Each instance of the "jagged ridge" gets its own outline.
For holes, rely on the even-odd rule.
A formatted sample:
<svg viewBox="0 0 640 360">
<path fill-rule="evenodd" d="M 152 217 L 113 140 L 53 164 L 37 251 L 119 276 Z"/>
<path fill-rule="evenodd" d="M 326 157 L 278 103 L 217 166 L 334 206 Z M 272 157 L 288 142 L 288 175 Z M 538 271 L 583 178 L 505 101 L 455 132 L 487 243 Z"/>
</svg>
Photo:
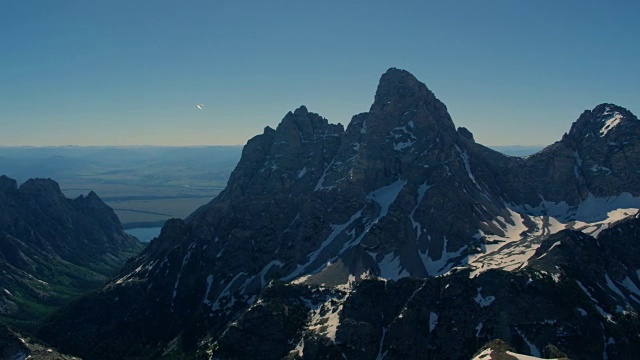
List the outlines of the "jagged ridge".
<svg viewBox="0 0 640 360">
<path fill-rule="evenodd" d="M 27 328 L 33 323 L 79 294 L 99 287 L 130 257 L 142 250 L 143 245 L 124 232 L 115 213 L 92 192 L 72 200 L 66 198 L 55 181 L 48 179 L 31 179 L 18 187 L 16 181 L 3 175 L 0 179 L 0 261 L 3 271 L 0 277 L 0 285 L 3 291 L 0 295 L 0 312 L 7 321 Z"/>
</svg>

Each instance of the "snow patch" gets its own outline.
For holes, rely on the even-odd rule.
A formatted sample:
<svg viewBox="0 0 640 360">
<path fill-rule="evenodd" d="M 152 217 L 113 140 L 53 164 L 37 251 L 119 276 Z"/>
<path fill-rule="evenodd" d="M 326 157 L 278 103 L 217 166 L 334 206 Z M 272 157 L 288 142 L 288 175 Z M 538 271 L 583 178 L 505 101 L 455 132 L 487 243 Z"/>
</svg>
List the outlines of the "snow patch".
<svg viewBox="0 0 640 360">
<path fill-rule="evenodd" d="M 222 300 L 226 298 L 231 300 L 223 307 L 227 307 L 233 305 L 235 299 L 231 299 L 231 294 L 237 281 L 242 277 L 246 277 L 248 274 L 245 272 L 240 272 L 233 277 L 227 284 L 227 285 L 220 293 L 215 302 L 211 305 L 211 309 L 215 311 L 215 310 L 219 310 L 223 309 Z"/>
<path fill-rule="evenodd" d="M 521 330 L 516 327 L 517 328 L 515 328 L 518 333 L 526 343 L 530 349 L 530 353 L 535 357 L 540 358 L 541 354 L 538 348 L 525 336 Z"/>
<path fill-rule="evenodd" d="M 321 335 L 325 336 L 335 342 L 336 331 L 340 323 L 340 317 L 339 315 L 342 309 L 346 294 L 341 297 L 336 297 L 328 296 L 325 302 L 321 304 L 314 309 L 312 309 L 312 316 L 307 329 Z"/>
<path fill-rule="evenodd" d="M 288 281 L 296 277 L 302 273 L 309 266 L 315 262 L 324 249 L 332 243 L 337 236 L 341 233 L 350 225 L 357 219 L 361 217 L 364 208 L 358 211 L 354 214 L 351 217 L 346 223 L 337 225 L 331 225 L 332 231 L 330 235 L 326 238 L 317 250 L 307 256 L 308 260 L 309 259 L 305 265 L 298 265 L 297 269 L 295 270 L 287 276 L 282 278 L 283 281 Z"/>
<path fill-rule="evenodd" d="M 499 268 L 510 271 L 521 268 L 535 252 L 542 241 L 549 236 L 566 228 L 583 232 L 597 238 L 602 231 L 608 228 L 612 224 L 637 214 L 640 208 L 640 197 L 636 197 L 626 192 L 616 196 L 606 197 L 596 197 L 591 194 L 577 206 L 570 206 L 565 202 L 554 203 L 543 199 L 538 206 L 520 205 L 506 204 L 512 224 L 501 218 L 485 223 L 490 227 L 502 229 L 505 234 L 490 234 L 479 230 L 479 234 L 485 240 L 482 246 L 482 252 L 469 255 L 468 262 L 472 268 L 471 276 L 474 277 L 488 269 Z M 530 226 L 525 225 L 525 217 L 534 224 Z"/>
<path fill-rule="evenodd" d="M 390 132 L 394 139 L 394 150 L 400 151 L 410 147 L 417 141 L 417 137 L 411 132 L 407 129 L 407 125 L 402 127 L 397 127 L 391 130 Z M 405 141 L 395 142 L 402 138 L 405 138 Z"/>
<path fill-rule="evenodd" d="M 588 313 L 583 309 L 579 307 L 575 309 L 580 313 L 580 315 L 584 317 L 587 316 Z"/>
<path fill-rule="evenodd" d="M 632 293 L 632 297 L 636 302 L 640 303 L 640 290 L 631 279 L 628 276 L 623 279 L 622 284 L 628 291 Z"/>
<path fill-rule="evenodd" d="M 464 166 L 471 181 L 475 184 L 478 189 L 484 192 L 481 188 L 479 184 L 477 182 L 473 174 L 472 175 L 471 167 L 469 162 L 469 158 L 470 158 L 466 150 L 463 152 L 456 144 L 455 147 L 463 161 Z"/>
<path fill-rule="evenodd" d="M 418 186 L 418 195 L 416 201 L 416 206 L 412 210 L 409 216 L 412 226 L 416 231 L 416 241 L 418 241 L 422 232 L 422 226 L 419 222 L 415 220 L 414 216 L 422 201 L 426 193 L 434 185 L 427 185 L 426 182 Z"/>
<path fill-rule="evenodd" d="M 482 329 L 484 324 L 482 323 L 484 322 L 480 322 L 475 328 L 476 332 L 476 337 L 478 338 L 480 337 L 480 333 Z"/>
<path fill-rule="evenodd" d="M 297 177 L 299 179 L 301 179 L 307 172 L 308 171 L 306 166 L 298 172 Z"/>
<path fill-rule="evenodd" d="M 626 299 L 622 292 L 620 290 L 607 274 L 605 274 L 605 278 L 607 285 L 611 291 L 612 291 L 622 298 L 622 299 Z"/>
<path fill-rule="evenodd" d="M 336 187 L 334 186 L 336 185 L 330 186 L 324 186 L 325 176 L 326 178 L 327 173 L 332 167 L 333 163 L 334 165 L 334 160 L 332 160 L 330 164 L 324 170 L 322 175 L 318 181 L 315 188 L 314 187 L 314 191 L 326 190 L 330 190 Z"/>
<path fill-rule="evenodd" d="M 430 312 L 429 321 L 429 330 L 430 334 L 435 328 L 437 324 L 438 319 L 438 315 L 436 313 L 432 312 Z"/>
<path fill-rule="evenodd" d="M 594 306 L 600 314 L 602 316 L 609 321 L 613 322 L 612 317 L 612 315 L 604 311 L 597 300 L 594 298 L 590 292 L 580 281 L 576 280 L 576 282 L 581 289 L 591 300 L 593 302 Z"/>
<path fill-rule="evenodd" d="M 400 255 L 395 255 L 392 251 L 391 253 L 385 255 L 378 265 L 380 270 L 380 276 L 385 279 L 390 280 L 397 280 L 401 278 L 411 276 L 406 269 L 403 269 L 400 260 Z"/>
<path fill-rule="evenodd" d="M 177 276 L 176 281 L 174 285 L 174 290 L 173 290 L 171 306 L 171 310 L 173 310 L 175 298 L 177 294 L 177 289 L 180 281 L 181 275 L 185 265 L 187 264 L 191 256 L 191 252 L 197 243 L 193 242 L 189 245 L 187 253 L 183 258 L 180 271 Z"/>
<path fill-rule="evenodd" d="M 600 172 L 606 172 L 606 175 L 610 175 L 612 170 L 606 167 L 597 165 L 593 165 L 590 169 L 591 171 L 595 173 Z"/>
<path fill-rule="evenodd" d="M 389 185 L 380 188 L 370 193 L 366 198 L 375 201 L 381 208 L 379 219 L 385 216 L 388 214 L 388 210 L 390 206 L 396 199 L 400 192 L 407 183 L 407 180 L 398 180 L 393 183 Z"/>
<path fill-rule="evenodd" d="M 610 131 L 614 128 L 622 121 L 623 117 L 619 112 L 610 113 L 608 108 L 604 115 L 609 117 L 602 116 L 601 121 L 605 123 L 601 129 L 600 128 L 599 134 L 600 132 L 600 137 L 604 137 Z"/>
<path fill-rule="evenodd" d="M 477 289 L 478 293 L 474 299 L 474 301 L 480 305 L 480 307 L 486 307 L 492 304 L 495 300 L 495 296 L 488 296 L 484 297 L 481 295 L 482 287 L 481 287 Z"/>
<path fill-rule="evenodd" d="M 265 277 L 269 270 L 274 266 L 282 267 L 284 265 L 281 261 L 277 260 L 273 260 L 265 266 L 263 268 L 259 274 L 261 283 L 261 287 L 263 287 L 266 285 L 265 282 Z"/>
<path fill-rule="evenodd" d="M 419 256 L 427 273 L 431 276 L 437 276 L 447 272 L 456 264 L 450 260 L 458 258 L 463 255 L 462 254 L 469 246 L 465 245 L 454 252 L 449 252 L 446 250 L 448 245 L 448 240 L 445 235 L 443 242 L 443 247 L 439 258 L 435 261 L 430 255 L 428 249 L 423 253 L 418 251 Z"/>
<path fill-rule="evenodd" d="M 360 131 L 361 134 L 366 134 L 367 132 L 367 123 L 365 119 L 362 124 L 362 127 Z"/>
<path fill-rule="evenodd" d="M 210 305 L 210 301 L 208 300 L 208 296 L 210 292 L 211 287 L 213 280 L 213 275 L 211 274 L 209 275 L 208 276 L 206 280 L 207 284 L 207 285 L 204 297 L 203 303 Z"/>
</svg>

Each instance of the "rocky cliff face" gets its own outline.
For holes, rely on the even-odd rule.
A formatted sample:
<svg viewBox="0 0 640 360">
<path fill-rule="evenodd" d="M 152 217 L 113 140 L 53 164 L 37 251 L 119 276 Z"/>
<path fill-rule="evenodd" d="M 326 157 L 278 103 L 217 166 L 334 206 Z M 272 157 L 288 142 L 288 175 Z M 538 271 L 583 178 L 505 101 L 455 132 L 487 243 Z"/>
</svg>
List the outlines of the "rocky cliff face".
<svg viewBox="0 0 640 360">
<path fill-rule="evenodd" d="M 98 287 L 104 283 L 126 259 L 134 255 L 142 249 L 142 245 L 133 238 L 123 232 L 119 221 L 113 211 L 92 192 L 73 200 L 65 198 L 56 182 L 48 179 L 31 179 L 18 187 L 16 181 L 5 176 L 0 176 L 0 263 L 2 267 L 0 282 L 3 292 L 0 296 L 0 314 L 18 324 L 29 324 L 81 293 Z"/>
<path fill-rule="evenodd" d="M 43 328 L 41 334 L 68 351 L 88 357 L 156 357 L 208 348 L 218 358 L 249 358 L 268 347 L 281 356 L 315 358 L 290 346 L 294 342 L 323 356 L 346 354 L 350 358 L 367 358 L 387 352 L 400 359 L 440 351 L 450 358 L 457 345 L 469 350 L 468 359 L 481 344 L 500 334 L 525 344 L 531 335 L 524 328 L 543 319 L 522 311 L 521 303 L 539 304 L 545 316 L 570 312 L 573 305 L 554 303 L 554 297 L 567 294 L 555 288 L 552 276 L 540 272 L 538 261 L 558 250 L 546 242 L 551 235 L 565 229 L 576 236 L 595 239 L 612 224 L 635 214 L 640 206 L 640 175 L 636 136 L 640 133 L 637 120 L 630 112 L 609 103 L 584 113 L 562 140 L 527 158 L 508 157 L 476 143 L 468 129 L 456 129 L 443 103 L 410 73 L 392 68 L 382 76 L 370 111 L 355 116 L 345 130 L 303 107 L 286 115 L 276 130 L 269 128 L 248 142 L 224 192 L 186 219 L 169 221 L 144 253 L 129 263 L 105 289 L 67 309 Z M 511 304 L 490 307 L 489 295 L 477 288 L 488 289 L 506 299 L 508 293 L 517 292 Z M 403 309 L 416 298 L 426 305 L 415 316 L 405 317 Z M 547 279 L 541 293 L 527 281 L 535 270 Z M 401 329 L 412 329 L 421 334 L 409 342 L 404 331 L 390 332 L 396 318 Z M 450 350 L 444 351 L 444 338 L 460 330 L 462 335 Z M 623 273 L 634 286 L 640 281 L 632 272 L 617 273 L 615 281 L 624 281 Z M 485 337 L 477 329 L 479 316 L 492 324 Z M 396 280 L 409 277 L 428 280 L 406 280 L 396 283 L 372 280 L 353 285 L 363 279 Z M 276 287 L 284 292 L 267 290 L 273 280 L 293 284 Z M 363 350 L 346 350 L 340 343 L 355 347 L 363 339 L 367 344 Z M 301 343 L 303 329 L 320 329 Z M 600 336 L 598 315 L 587 315 Z M 431 323 L 448 324 L 434 333 Z M 578 326 L 577 317 L 567 320 L 567 326 Z M 96 302 L 100 311 L 86 310 Z M 466 316 L 452 313 L 467 308 Z M 82 319 L 83 327 L 70 326 Z M 266 322 L 275 326 L 256 329 Z M 540 340 L 552 337 L 550 329 Z M 450 271 L 456 267 L 466 267 L 465 271 Z M 253 338 L 248 346 L 242 336 Z M 512 319 L 523 325 L 510 326 Z M 631 309 L 639 304 L 629 300 Z"/>
</svg>

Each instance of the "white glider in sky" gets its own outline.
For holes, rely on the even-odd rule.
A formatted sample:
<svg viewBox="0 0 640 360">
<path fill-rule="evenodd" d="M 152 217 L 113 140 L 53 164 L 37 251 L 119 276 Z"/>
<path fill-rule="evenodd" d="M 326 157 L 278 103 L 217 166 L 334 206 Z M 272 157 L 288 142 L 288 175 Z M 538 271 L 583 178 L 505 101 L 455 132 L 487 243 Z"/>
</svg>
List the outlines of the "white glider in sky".
<svg viewBox="0 0 640 360">
<path fill-rule="evenodd" d="M 195 105 L 199 110 L 203 110 L 204 106 L 205 105 L 201 104 L 196 103 Z"/>
</svg>

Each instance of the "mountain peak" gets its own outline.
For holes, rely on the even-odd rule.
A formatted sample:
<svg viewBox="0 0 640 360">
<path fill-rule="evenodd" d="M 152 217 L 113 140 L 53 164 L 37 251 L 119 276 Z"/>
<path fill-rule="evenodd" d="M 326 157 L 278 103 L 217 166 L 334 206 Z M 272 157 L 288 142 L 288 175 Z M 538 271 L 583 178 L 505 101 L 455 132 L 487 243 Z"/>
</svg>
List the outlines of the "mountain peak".
<svg viewBox="0 0 640 360">
<path fill-rule="evenodd" d="M 391 68 L 381 76 L 375 96 L 375 101 L 372 109 L 378 104 L 379 106 L 383 106 L 387 104 L 394 103 L 413 98 L 418 95 L 424 95 L 430 93 L 424 84 L 418 81 L 417 78 L 407 71 L 394 68 Z"/>
<path fill-rule="evenodd" d="M 20 192 L 35 194 L 50 194 L 62 197 L 64 196 L 57 182 L 51 179 L 35 178 L 37 179 L 30 179 L 23 183 L 19 188 Z"/>
<path fill-rule="evenodd" d="M 301 106 L 297 108 L 294 112 L 294 115 L 303 115 L 308 114 L 308 110 L 307 110 L 306 106 L 302 105 Z"/>
<path fill-rule="evenodd" d="M 375 98 L 370 110 L 371 113 L 379 113 L 394 114 L 398 116 L 423 109 L 434 115 L 449 117 L 447 111 L 446 106 L 428 89 L 426 85 L 418 80 L 414 75 L 407 71 L 395 68 L 390 68 L 381 77 L 376 91 Z"/>
<path fill-rule="evenodd" d="M 630 123 L 637 123 L 637 118 L 630 111 L 623 107 L 610 103 L 603 103 L 598 105 L 592 110 L 586 110 L 572 126 L 569 135 L 575 138 L 580 138 L 591 137 L 595 139 L 607 137 L 618 132 L 618 129 L 625 127 Z"/>
<path fill-rule="evenodd" d="M 2 192 L 10 189 L 12 190 L 16 190 L 17 188 L 17 183 L 15 179 L 10 178 L 5 175 L 1 175 L 0 178 L 0 192 Z"/>
</svg>

